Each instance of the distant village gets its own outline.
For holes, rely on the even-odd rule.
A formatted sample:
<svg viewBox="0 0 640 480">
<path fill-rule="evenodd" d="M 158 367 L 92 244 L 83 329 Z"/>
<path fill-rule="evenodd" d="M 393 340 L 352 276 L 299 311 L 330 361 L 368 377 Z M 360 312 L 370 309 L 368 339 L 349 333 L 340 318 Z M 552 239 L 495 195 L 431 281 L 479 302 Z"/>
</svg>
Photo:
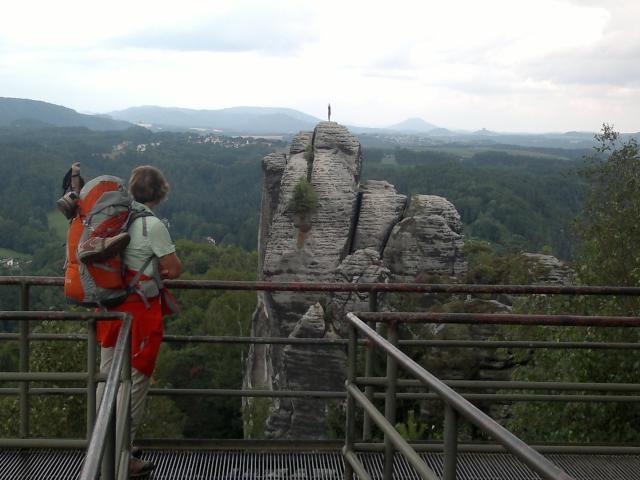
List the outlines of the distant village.
<svg viewBox="0 0 640 480">
<path fill-rule="evenodd" d="M 219 145 L 225 148 L 241 148 L 253 145 L 260 145 L 268 147 L 279 145 L 284 141 L 283 136 L 227 136 L 211 133 L 189 135 L 186 139 L 187 143 Z M 113 146 L 111 152 L 102 154 L 103 157 L 114 157 L 128 150 L 133 149 L 139 153 L 143 153 L 151 149 L 159 147 L 162 142 L 156 142 L 136 144 L 130 141 L 124 141 Z"/>
<path fill-rule="evenodd" d="M 201 134 L 188 137 L 188 142 L 198 144 L 211 144 L 220 145 L 226 148 L 240 148 L 252 145 L 261 145 L 269 147 L 275 144 L 278 144 L 283 141 L 283 136 L 224 136 L 211 133 L 209 134 Z"/>
<path fill-rule="evenodd" d="M 31 263 L 31 260 L 20 259 L 9 256 L 10 257 L 0 257 L 0 269 L 5 270 L 20 270 L 22 266 Z"/>
</svg>

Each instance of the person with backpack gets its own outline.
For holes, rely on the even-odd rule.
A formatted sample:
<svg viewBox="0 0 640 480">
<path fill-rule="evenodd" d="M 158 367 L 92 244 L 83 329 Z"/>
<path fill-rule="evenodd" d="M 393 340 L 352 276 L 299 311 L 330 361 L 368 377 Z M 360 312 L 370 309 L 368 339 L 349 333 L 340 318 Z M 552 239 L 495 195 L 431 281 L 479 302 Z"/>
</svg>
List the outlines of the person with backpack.
<svg viewBox="0 0 640 480">
<path fill-rule="evenodd" d="M 173 313 L 175 308 L 170 293 L 162 286 L 162 280 L 179 278 L 182 267 L 166 225 L 153 214 L 153 209 L 167 196 L 169 185 L 160 169 L 147 165 L 134 168 L 131 174 L 127 193 L 117 177 L 103 176 L 92 180 L 81 188 L 80 165 L 75 163 L 70 170 L 68 188 L 77 194 L 70 197 L 73 213 L 67 244 L 68 267 L 65 276 L 65 293 L 71 300 L 84 305 L 94 303 L 110 311 L 130 313 L 133 318 L 132 332 L 131 442 L 142 420 L 146 398 L 159 351 L 163 333 L 162 315 Z M 107 374 L 111 366 L 121 321 L 97 321 L 96 336 L 101 346 L 100 372 Z M 131 456 L 128 473 L 132 477 L 146 476 L 156 467 L 150 462 Z M 104 280 L 108 274 L 121 276 L 118 288 L 106 288 L 114 283 L 114 278 Z M 84 228 L 83 234 L 76 234 L 72 242 L 75 221 L 77 230 Z M 91 279 L 86 285 L 78 285 L 79 279 Z M 104 384 L 100 384 L 97 398 L 102 396 Z"/>
</svg>

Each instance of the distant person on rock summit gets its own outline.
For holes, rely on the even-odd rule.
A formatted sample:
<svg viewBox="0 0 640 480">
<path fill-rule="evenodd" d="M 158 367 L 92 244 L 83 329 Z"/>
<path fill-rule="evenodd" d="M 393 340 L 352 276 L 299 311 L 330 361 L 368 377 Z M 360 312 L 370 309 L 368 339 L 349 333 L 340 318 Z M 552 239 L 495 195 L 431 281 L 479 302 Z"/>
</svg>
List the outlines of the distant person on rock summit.
<svg viewBox="0 0 640 480">
<path fill-rule="evenodd" d="M 330 123 L 331 119 L 331 106 L 329 102 L 328 107 L 328 120 Z"/>
</svg>

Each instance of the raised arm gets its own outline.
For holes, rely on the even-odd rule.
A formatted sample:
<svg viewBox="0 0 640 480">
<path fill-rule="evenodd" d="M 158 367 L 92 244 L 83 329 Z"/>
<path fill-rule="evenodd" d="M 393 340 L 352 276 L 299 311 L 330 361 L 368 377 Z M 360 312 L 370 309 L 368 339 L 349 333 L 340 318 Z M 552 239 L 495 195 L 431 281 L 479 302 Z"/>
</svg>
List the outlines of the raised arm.
<svg viewBox="0 0 640 480">
<path fill-rule="evenodd" d="M 72 164 L 71 169 L 71 188 L 75 193 L 79 194 L 81 189 L 80 178 L 80 164 L 81 163 L 77 162 Z"/>
</svg>

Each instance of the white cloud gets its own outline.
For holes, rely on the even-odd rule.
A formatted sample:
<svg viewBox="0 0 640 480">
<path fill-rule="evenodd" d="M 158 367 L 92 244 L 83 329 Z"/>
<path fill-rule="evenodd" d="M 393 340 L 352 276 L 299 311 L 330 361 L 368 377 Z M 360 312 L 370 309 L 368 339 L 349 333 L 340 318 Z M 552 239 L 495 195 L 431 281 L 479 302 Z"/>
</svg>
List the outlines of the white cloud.
<svg viewBox="0 0 640 480">
<path fill-rule="evenodd" d="M 0 27 L 0 92 L 5 95 L 44 99 L 82 110 L 107 111 L 142 104 L 210 108 L 244 105 L 287 106 L 323 117 L 327 101 L 331 101 L 335 118 L 345 123 L 384 126 L 414 115 L 443 126 L 475 129 L 483 126 L 497 130 L 544 130 L 597 129 L 603 121 L 612 121 L 624 130 L 640 130 L 637 119 L 640 71 L 637 62 L 640 40 L 635 23 L 640 13 L 634 1 L 486 0 L 422 1 L 410 0 L 382 1 L 282 0 L 267 3 L 255 1 L 113 1 L 106 3 L 66 0 L 51 2 L 25 0 L 4 6 Z"/>
</svg>

